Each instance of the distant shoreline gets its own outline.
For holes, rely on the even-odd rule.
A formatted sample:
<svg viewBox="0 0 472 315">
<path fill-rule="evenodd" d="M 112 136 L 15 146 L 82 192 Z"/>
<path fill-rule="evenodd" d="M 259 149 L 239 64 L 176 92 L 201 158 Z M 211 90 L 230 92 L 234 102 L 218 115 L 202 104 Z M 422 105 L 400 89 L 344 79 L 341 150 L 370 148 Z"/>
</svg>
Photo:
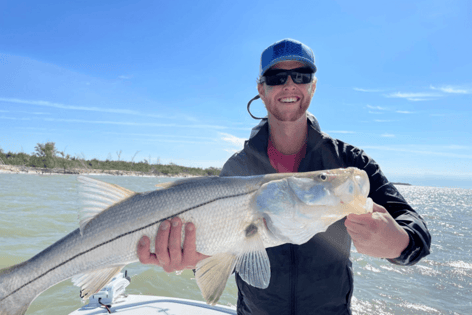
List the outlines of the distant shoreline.
<svg viewBox="0 0 472 315">
<path fill-rule="evenodd" d="M 114 170 L 87 169 L 79 168 L 70 169 L 54 168 L 53 169 L 21 166 L 9 165 L 0 165 L 0 173 L 28 174 L 39 175 L 101 175 L 124 176 L 147 177 L 198 177 L 195 175 L 183 173 L 169 175 L 165 174 L 148 173 L 136 171 Z M 409 183 L 395 182 L 390 182 L 395 185 L 413 186 Z"/>
<path fill-rule="evenodd" d="M 195 175 L 183 173 L 169 175 L 165 174 L 148 173 L 136 171 L 114 170 L 87 169 L 79 168 L 68 169 L 56 168 L 51 169 L 47 168 L 29 167 L 24 166 L 6 165 L 0 165 L 0 173 L 20 174 L 43 175 L 101 175 L 124 176 L 147 177 L 198 177 Z"/>
</svg>

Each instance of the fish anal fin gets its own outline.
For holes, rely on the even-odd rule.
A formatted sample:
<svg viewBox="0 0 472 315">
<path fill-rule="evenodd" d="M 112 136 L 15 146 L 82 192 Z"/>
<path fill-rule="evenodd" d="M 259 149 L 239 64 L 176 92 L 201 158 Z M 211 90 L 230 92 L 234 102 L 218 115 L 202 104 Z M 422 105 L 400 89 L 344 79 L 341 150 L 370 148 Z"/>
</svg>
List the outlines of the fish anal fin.
<svg viewBox="0 0 472 315">
<path fill-rule="evenodd" d="M 208 304 L 215 305 L 223 292 L 229 277 L 233 271 L 236 262 L 237 256 L 230 253 L 219 253 L 201 261 L 197 264 L 195 273 L 197 285 L 198 285 L 204 298 Z"/>
<path fill-rule="evenodd" d="M 121 266 L 117 266 L 94 270 L 90 272 L 85 273 L 74 276 L 72 279 L 73 284 L 81 288 L 80 295 L 83 300 L 89 299 L 88 298 L 99 291 L 114 277 L 123 269 L 124 265 L 119 265 Z"/>
<path fill-rule="evenodd" d="M 268 287 L 270 280 L 270 262 L 261 238 L 259 234 L 257 234 L 247 237 L 245 243 L 241 249 L 243 251 L 238 255 L 235 267 L 236 271 L 245 282 L 257 288 L 264 289 Z"/>
<path fill-rule="evenodd" d="M 96 179 L 84 176 L 78 176 L 78 180 L 80 184 L 79 188 L 82 196 L 84 205 L 79 212 L 79 223 L 81 235 L 82 235 L 87 224 L 101 213 L 112 206 L 124 201 L 129 198 L 133 197 L 136 193 L 132 191 L 114 184 L 107 183 Z"/>
<path fill-rule="evenodd" d="M 236 271 L 245 282 L 257 288 L 264 289 L 268 287 L 270 280 L 270 262 L 265 248 L 259 233 L 255 233 L 245 239 L 243 245 L 239 248 L 237 253 L 219 253 L 199 262 L 196 269 L 196 280 L 204 298 L 208 304 L 215 305 L 221 296 L 226 285 L 228 279 L 232 272 Z"/>
</svg>

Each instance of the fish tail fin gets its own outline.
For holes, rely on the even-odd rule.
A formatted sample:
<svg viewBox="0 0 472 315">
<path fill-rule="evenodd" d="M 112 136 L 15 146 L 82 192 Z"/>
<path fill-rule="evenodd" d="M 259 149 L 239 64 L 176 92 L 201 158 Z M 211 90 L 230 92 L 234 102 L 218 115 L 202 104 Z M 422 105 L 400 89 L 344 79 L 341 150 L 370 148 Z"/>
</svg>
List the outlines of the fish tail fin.
<svg viewBox="0 0 472 315">
<path fill-rule="evenodd" d="M 27 261 L 19 264 L 8 267 L 0 270 L 0 315 L 21 315 L 25 314 L 29 306 L 37 296 L 36 292 L 32 290 L 28 290 L 14 289 L 13 286 L 17 283 L 14 280 L 15 274 L 27 264 Z"/>
</svg>

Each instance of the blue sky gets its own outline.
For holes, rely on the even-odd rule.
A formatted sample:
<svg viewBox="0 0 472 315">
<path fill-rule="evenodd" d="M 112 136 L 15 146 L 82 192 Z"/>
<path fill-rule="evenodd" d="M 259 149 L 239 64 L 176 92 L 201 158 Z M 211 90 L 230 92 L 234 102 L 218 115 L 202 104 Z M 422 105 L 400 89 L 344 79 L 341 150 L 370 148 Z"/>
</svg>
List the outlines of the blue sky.
<svg viewBox="0 0 472 315">
<path fill-rule="evenodd" d="M 53 141 L 59 150 L 89 159 L 117 159 L 121 150 L 121 159 L 140 161 L 151 157 L 151 161 L 201 167 L 221 167 L 230 155 L 240 149 L 256 122 L 246 112 L 247 102 L 257 94 L 256 85 L 261 51 L 282 38 L 294 38 L 310 46 L 315 53 L 318 82 L 317 89 L 309 110 L 318 118 L 322 130 L 335 137 L 362 148 L 378 162 L 389 179 L 427 185 L 472 187 L 472 141 L 470 123 L 472 119 L 472 4 L 469 0 L 455 1 L 252 1 L 3 1 L 0 13 L 0 147 L 5 151 L 32 153 L 37 143 Z M 252 105 L 254 115 L 266 115 L 262 102 L 256 101 Z"/>
</svg>

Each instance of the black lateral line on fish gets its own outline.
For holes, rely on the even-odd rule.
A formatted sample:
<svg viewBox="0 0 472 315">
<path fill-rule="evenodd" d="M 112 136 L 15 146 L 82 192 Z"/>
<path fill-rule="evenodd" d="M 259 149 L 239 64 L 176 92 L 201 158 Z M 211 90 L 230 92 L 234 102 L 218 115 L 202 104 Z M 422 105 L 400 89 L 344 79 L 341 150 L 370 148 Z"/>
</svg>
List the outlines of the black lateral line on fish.
<svg viewBox="0 0 472 315">
<path fill-rule="evenodd" d="M 201 207 L 216 201 L 228 198 L 238 197 L 255 192 L 258 189 L 254 189 L 254 190 L 247 192 L 229 196 L 219 197 L 214 199 L 195 206 L 189 208 L 175 214 L 149 224 L 143 227 L 127 232 L 105 242 L 97 245 L 87 250 L 76 255 L 56 266 L 48 270 L 42 274 L 35 278 L 24 284 L 7 295 L 2 299 L 0 299 L 0 302 L 6 299 L 10 296 L 14 294 L 26 286 L 39 279 L 58 268 L 87 253 L 116 240 L 123 237 L 134 233 L 152 226 L 161 222 L 167 220 L 191 210 Z"/>
</svg>

